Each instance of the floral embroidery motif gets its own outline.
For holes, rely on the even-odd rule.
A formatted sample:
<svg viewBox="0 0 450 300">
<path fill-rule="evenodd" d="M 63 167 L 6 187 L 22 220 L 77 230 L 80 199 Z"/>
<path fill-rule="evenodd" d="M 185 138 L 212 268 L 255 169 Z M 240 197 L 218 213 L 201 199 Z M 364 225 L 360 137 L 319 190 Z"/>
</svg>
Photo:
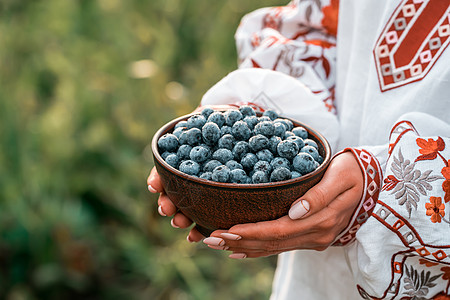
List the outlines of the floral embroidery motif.
<svg viewBox="0 0 450 300">
<path fill-rule="evenodd" d="M 424 297 L 428 294 L 430 288 L 431 288 L 437 285 L 433 282 L 442 276 L 442 274 L 437 274 L 439 275 L 431 276 L 431 271 L 425 272 L 423 269 L 420 273 L 411 266 L 409 270 L 407 266 L 405 266 L 405 273 L 406 277 L 404 279 L 404 283 L 405 283 L 404 287 L 407 291 L 404 293 L 416 300 L 424 300 L 429 299 Z"/>
<path fill-rule="evenodd" d="M 439 152 L 439 151 L 443 151 L 445 148 L 445 143 L 441 137 L 438 137 L 436 141 L 430 138 L 427 140 L 421 138 L 417 138 L 416 141 L 417 145 L 421 148 L 419 151 L 422 155 L 418 157 L 417 157 L 416 161 L 423 160 L 431 160 L 435 159 L 438 155 L 443 159 L 445 163 L 447 163 L 445 159 L 443 157 Z"/>
<path fill-rule="evenodd" d="M 447 166 L 442 169 L 441 173 L 444 177 L 446 180 L 443 182 L 442 187 L 443 190 L 445 194 L 444 197 L 444 202 L 446 203 L 450 201 L 450 169 L 449 164 L 450 166 L 450 159 L 447 163 Z"/>
<path fill-rule="evenodd" d="M 440 223 L 442 218 L 445 216 L 445 210 L 444 212 L 445 207 L 444 203 L 442 203 L 441 197 L 435 197 L 431 196 L 430 199 L 430 203 L 426 203 L 425 206 L 427 210 L 426 213 L 427 216 L 431 216 L 431 221 L 434 223 Z"/>
<path fill-rule="evenodd" d="M 395 197 L 400 205 L 405 205 L 410 217 L 411 217 L 412 208 L 417 209 L 417 204 L 420 200 L 419 193 L 427 197 L 427 191 L 432 191 L 432 186 L 428 183 L 442 178 L 439 176 L 431 175 L 432 170 L 428 170 L 422 173 L 420 170 L 415 169 L 415 161 L 413 164 L 409 159 L 405 160 L 400 150 L 398 154 L 398 158 L 394 156 L 393 159 L 394 160 L 391 166 L 391 170 L 394 175 L 389 175 L 384 181 L 385 184 L 383 190 L 391 191 L 391 194 L 395 194 Z"/>
</svg>

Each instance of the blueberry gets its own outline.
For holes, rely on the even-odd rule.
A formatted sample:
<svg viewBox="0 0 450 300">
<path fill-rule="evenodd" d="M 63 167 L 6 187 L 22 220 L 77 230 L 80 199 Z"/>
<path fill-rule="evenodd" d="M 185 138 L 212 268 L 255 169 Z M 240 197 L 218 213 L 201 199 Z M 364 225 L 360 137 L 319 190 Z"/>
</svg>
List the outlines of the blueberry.
<svg viewBox="0 0 450 300">
<path fill-rule="evenodd" d="M 180 171 L 189 175 L 193 175 L 196 176 L 199 174 L 200 170 L 200 165 L 194 161 L 190 160 L 186 160 L 180 163 L 179 168 Z"/>
<path fill-rule="evenodd" d="M 265 149 L 258 151 L 256 154 L 257 158 L 261 161 L 265 161 L 270 162 L 274 159 L 274 157 L 271 151 L 267 149 Z"/>
<path fill-rule="evenodd" d="M 265 172 L 267 175 L 268 177 L 272 171 L 272 168 L 269 162 L 265 161 L 259 161 L 254 165 L 253 170 L 254 172 L 261 171 Z"/>
<path fill-rule="evenodd" d="M 204 172 L 200 174 L 200 178 L 208 180 L 212 180 L 212 172 Z"/>
<path fill-rule="evenodd" d="M 179 139 L 182 133 L 187 130 L 187 127 L 180 127 L 176 128 L 173 132 L 174 135 Z"/>
<path fill-rule="evenodd" d="M 178 168 L 178 166 L 180 162 L 180 160 L 176 154 L 170 154 L 165 158 L 165 162 L 174 168 Z"/>
<path fill-rule="evenodd" d="M 181 140 L 184 141 L 180 144 L 186 144 L 186 143 L 192 146 L 194 146 L 199 145 L 202 141 L 202 133 L 200 129 L 196 128 L 191 128 L 193 129 L 189 129 L 181 134 L 180 138 L 180 142 Z"/>
<path fill-rule="evenodd" d="M 245 141 L 249 139 L 251 135 L 251 131 L 246 122 L 242 121 L 236 121 L 232 127 L 232 134 L 236 139 L 237 140 L 245 140 Z"/>
<path fill-rule="evenodd" d="M 187 129 L 187 121 L 179 121 L 174 127 L 174 129 L 176 129 L 180 127 L 186 127 Z"/>
<path fill-rule="evenodd" d="M 234 157 L 233 153 L 229 149 L 221 148 L 220 148 L 213 153 L 213 159 L 216 160 L 220 161 L 223 165 L 224 164 L 228 161 L 233 159 Z"/>
<path fill-rule="evenodd" d="M 309 138 L 308 137 L 308 133 L 306 129 L 303 127 L 299 126 L 294 128 L 293 127 L 292 131 L 295 135 L 302 138 L 303 139 Z"/>
<path fill-rule="evenodd" d="M 213 160 L 215 159 L 207 161 L 203 167 L 203 172 L 211 172 L 217 167 L 223 164 L 217 160 Z"/>
<path fill-rule="evenodd" d="M 244 106 L 240 106 L 239 110 L 243 116 L 244 118 L 248 116 L 256 116 L 256 114 L 254 110 L 251 106 L 247 105 L 242 105 Z"/>
<path fill-rule="evenodd" d="M 285 125 L 287 131 L 291 131 L 293 129 L 294 125 L 293 125 L 292 121 L 291 121 L 288 119 L 278 118 L 274 120 L 275 123 L 279 122 Z"/>
<path fill-rule="evenodd" d="M 278 144 L 283 140 L 280 137 L 276 136 L 272 136 L 269 140 L 269 149 L 273 154 L 277 155 L 277 148 Z"/>
<path fill-rule="evenodd" d="M 190 157 L 190 151 L 192 150 L 192 146 L 188 145 L 189 144 L 186 144 L 182 145 L 178 148 L 177 155 L 180 160 L 189 159 Z"/>
<path fill-rule="evenodd" d="M 187 127 L 188 129 L 195 128 L 201 129 L 206 122 L 206 118 L 202 115 L 194 115 L 190 117 L 189 117 L 187 121 Z"/>
<path fill-rule="evenodd" d="M 316 161 L 320 164 L 322 164 L 324 160 L 324 158 L 323 157 L 319 155 L 318 159 Z"/>
<path fill-rule="evenodd" d="M 254 151 L 255 152 L 260 151 L 260 150 L 269 148 L 269 140 L 266 136 L 259 134 L 258 135 L 252 136 L 249 141 L 249 145 L 253 152 Z"/>
<path fill-rule="evenodd" d="M 235 183 L 242 184 L 246 184 L 251 182 L 251 180 L 247 175 L 245 171 L 241 169 L 232 169 L 230 173 L 230 182 Z"/>
<path fill-rule="evenodd" d="M 317 149 L 312 146 L 303 146 L 305 147 L 301 148 L 300 152 L 302 152 L 310 154 L 316 161 L 318 160 L 320 155 L 319 154 L 317 150 Z"/>
<path fill-rule="evenodd" d="M 222 165 L 215 168 L 212 173 L 212 179 L 213 181 L 225 183 L 229 181 L 230 175 L 231 172 L 229 168 L 224 165 Z"/>
<path fill-rule="evenodd" d="M 211 150 L 209 148 L 202 146 L 194 146 L 190 152 L 189 156 L 191 160 L 196 162 L 200 164 L 206 161 L 210 158 L 211 154 Z"/>
<path fill-rule="evenodd" d="M 221 135 L 221 131 L 219 127 L 216 123 L 212 122 L 206 122 L 202 128 L 202 133 L 203 139 L 207 144 L 212 145 L 216 143 L 219 139 Z"/>
<path fill-rule="evenodd" d="M 241 164 L 234 160 L 229 160 L 231 161 L 227 161 L 225 165 L 231 170 L 238 169 L 243 169 L 243 166 Z"/>
<path fill-rule="evenodd" d="M 316 142 L 314 140 L 310 139 L 304 139 L 305 146 L 311 146 L 317 149 L 318 151 L 318 146 Z"/>
<path fill-rule="evenodd" d="M 285 137 L 286 129 L 285 125 L 284 125 L 281 123 L 273 123 L 274 125 L 274 135 L 280 137 L 280 138 L 284 138 Z"/>
<path fill-rule="evenodd" d="M 268 183 L 269 182 L 269 178 L 267 174 L 265 172 L 261 171 L 257 171 L 253 173 L 252 178 L 252 182 L 256 184 L 264 183 Z"/>
<path fill-rule="evenodd" d="M 290 136 L 286 138 L 286 140 L 290 140 L 295 142 L 295 144 L 296 142 L 299 148 L 300 149 L 304 147 L 304 142 L 302 138 L 298 136 Z"/>
<path fill-rule="evenodd" d="M 207 122 L 212 122 L 216 123 L 219 127 L 222 127 L 225 123 L 225 119 L 224 115 L 220 112 L 216 112 L 218 111 L 211 113 L 207 120 Z"/>
<path fill-rule="evenodd" d="M 275 169 L 279 167 L 283 167 L 289 169 L 291 168 L 291 164 L 289 160 L 285 158 L 281 157 L 275 157 L 270 163 L 273 169 Z"/>
<path fill-rule="evenodd" d="M 238 141 L 233 148 L 232 152 L 234 156 L 234 159 L 240 161 L 244 155 L 250 152 L 250 147 L 248 143 L 249 142 L 243 141 Z"/>
<path fill-rule="evenodd" d="M 163 159 L 164 161 L 167 157 L 168 156 L 172 154 L 176 154 L 173 152 L 166 151 L 162 153 L 161 156 Z"/>
<path fill-rule="evenodd" d="M 207 108 L 203 108 L 201 112 L 201 114 L 206 118 L 204 119 L 208 119 L 208 117 L 215 111 L 212 108 L 206 107 Z"/>
<path fill-rule="evenodd" d="M 246 153 L 242 158 L 240 164 L 247 170 L 252 170 L 254 166 L 258 161 L 258 159 L 256 155 L 252 153 Z"/>
<path fill-rule="evenodd" d="M 231 126 L 237 122 L 243 119 L 243 117 L 240 111 L 239 110 L 235 110 L 229 109 L 231 110 L 228 110 L 224 113 L 226 122 L 226 125 Z"/>
<path fill-rule="evenodd" d="M 166 151 L 173 152 L 177 150 L 179 145 L 179 143 L 178 139 L 175 135 L 168 133 L 165 134 L 159 138 L 157 143 L 161 153 Z"/>
<path fill-rule="evenodd" d="M 277 147 L 277 152 L 280 157 L 283 157 L 289 159 L 293 159 L 297 154 L 299 150 L 298 146 L 294 141 L 284 140 L 279 143 Z"/>
<path fill-rule="evenodd" d="M 226 134 L 222 136 L 221 137 L 218 141 L 218 147 L 221 148 L 225 148 L 231 150 L 232 150 L 235 144 L 235 139 L 233 135 L 229 134 Z"/>
<path fill-rule="evenodd" d="M 261 134 L 265 136 L 270 137 L 274 135 L 275 130 L 274 123 L 270 121 L 262 121 L 264 122 L 260 122 L 255 126 L 254 131 L 255 134 Z"/>
<path fill-rule="evenodd" d="M 293 160 L 293 164 L 292 165 L 295 171 L 297 171 L 302 174 L 304 175 L 309 173 L 315 170 L 317 166 L 317 162 L 315 162 L 314 158 L 309 154 L 304 152 L 300 152 L 302 153 L 297 154 Z"/>
<path fill-rule="evenodd" d="M 222 136 L 226 134 L 232 134 L 232 130 L 230 126 L 225 125 L 220 128 L 221 130 L 221 134 Z"/>
<path fill-rule="evenodd" d="M 296 171 L 292 171 L 291 173 L 291 177 L 292 179 L 301 177 L 303 175 L 301 174 L 300 173 Z"/>
<path fill-rule="evenodd" d="M 269 109 L 270 110 L 266 110 L 263 114 L 263 116 L 267 116 L 268 117 L 272 120 L 274 120 L 278 118 L 278 114 L 273 110 Z"/>
<path fill-rule="evenodd" d="M 290 131 L 286 131 L 285 134 L 285 139 L 287 139 L 289 137 L 295 136 L 295 134 L 294 133 Z"/>
<path fill-rule="evenodd" d="M 243 121 L 247 123 L 248 126 L 252 131 L 256 125 L 259 121 L 257 117 L 255 116 L 248 116 L 244 118 Z"/>
<path fill-rule="evenodd" d="M 259 117 L 258 120 L 260 122 L 269 121 L 273 121 L 269 118 L 271 117 L 265 116 L 261 116 L 263 117 Z"/>
<path fill-rule="evenodd" d="M 291 171 L 288 169 L 284 167 L 279 167 L 272 172 L 270 176 L 270 181 L 273 182 L 277 182 L 291 179 L 292 177 Z"/>
</svg>

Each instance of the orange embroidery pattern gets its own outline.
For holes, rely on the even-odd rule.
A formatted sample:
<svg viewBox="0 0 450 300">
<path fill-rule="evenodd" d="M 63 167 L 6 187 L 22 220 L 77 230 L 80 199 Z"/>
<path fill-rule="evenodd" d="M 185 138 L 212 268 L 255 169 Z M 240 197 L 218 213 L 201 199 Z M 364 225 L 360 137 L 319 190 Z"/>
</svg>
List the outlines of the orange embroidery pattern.
<svg viewBox="0 0 450 300">
<path fill-rule="evenodd" d="M 445 215 L 445 205 L 446 204 L 442 203 L 441 197 L 435 197 L 431 196 L 430 199 L 430 203 L 425 203 L 425 208 L 427 209 L 426 214 L 427 216 L 431 216 L 431 221 L 434 223 L 440 223 L 442 219 Z"/>
</svg>

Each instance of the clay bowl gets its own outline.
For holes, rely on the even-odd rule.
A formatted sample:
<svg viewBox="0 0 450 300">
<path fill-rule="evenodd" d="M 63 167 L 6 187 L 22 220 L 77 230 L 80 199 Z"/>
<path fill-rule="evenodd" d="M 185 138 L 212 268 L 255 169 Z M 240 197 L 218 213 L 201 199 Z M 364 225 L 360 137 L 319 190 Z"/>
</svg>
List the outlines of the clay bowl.
<svg viewBox="0 0 450 300">
<path fill-rule="evenodd" d="M 251 184 L 219 183 L 188 175 L 168 165 L 162 158 L 158 150 L 157 141 L 164 133 L 172 132 L 176 123 L 183 120 L 187 120 L 192 114 L 172 120 L 160 128 L 155 134 L 152 141 L 152 149 L 156 168 L 160 176 L 167 195 L 180 211 L 196 223 L 196 228 L 205 236 L 209 236 L 215 229 L 228 229 L 236 224 L 264 221 L 276 219 L 287 214 L 292 203 L 320 181 L 331 160 L 331 151 L 328 141 L 318 132 L 307 125 L 291 119 L 295 126 L 302 126 L 309 132 L 309 138 L 315 140 L 319 147 L 319 153 L 324 159 L 323 163 L 313 172 L 295 179 L 275 183 Z"/>
</svg>

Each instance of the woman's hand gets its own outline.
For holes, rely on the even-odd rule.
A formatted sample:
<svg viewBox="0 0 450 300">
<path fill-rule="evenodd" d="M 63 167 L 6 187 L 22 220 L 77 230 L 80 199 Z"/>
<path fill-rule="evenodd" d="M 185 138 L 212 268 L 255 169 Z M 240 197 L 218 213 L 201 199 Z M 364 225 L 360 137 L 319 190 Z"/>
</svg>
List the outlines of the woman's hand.
<svg viewBox="0 0 450 300">
<path fill-rule="evenodd" d="M 235 225 L 228 230 L 215 230 L 209 238 L 204 239 L 205 244 L 214 249 L 232 251 L 231 258 L 259 257 L 278 254 L 282 252 L 300 249 L 312 249 L 321 251 L 326 249 L 347 226 L 354 211 L 362 196 L 363 190 L 363 175 L 357 161 L 351 153 L 345 152 L 335 157 L 331 162 L 321 181 L 307 192 L 304 196 L 294 202 L 290 209 L 288 216 L 284 216 L 276 220 L 270 221 Z"/>
</svg>

